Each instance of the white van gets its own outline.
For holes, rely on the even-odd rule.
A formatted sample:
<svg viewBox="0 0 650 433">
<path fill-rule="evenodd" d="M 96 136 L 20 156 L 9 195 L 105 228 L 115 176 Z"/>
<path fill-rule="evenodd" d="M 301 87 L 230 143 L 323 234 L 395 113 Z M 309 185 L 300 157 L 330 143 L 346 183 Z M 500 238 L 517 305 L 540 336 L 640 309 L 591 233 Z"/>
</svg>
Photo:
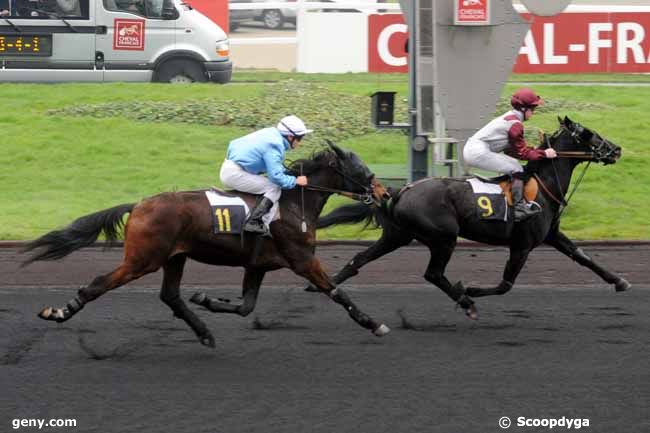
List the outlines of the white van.
<svg viewBox="0 0 650 433">
<path fill-rule="evenodd" d="M 60 82 L 65 81 L 112 81 L 211 82 L 224 83 L 231 81 L 232 63 L 229 59 L 229 41 L 223 29 L 181 0 L 0 0 L 0 81 Z"/>
</svg>

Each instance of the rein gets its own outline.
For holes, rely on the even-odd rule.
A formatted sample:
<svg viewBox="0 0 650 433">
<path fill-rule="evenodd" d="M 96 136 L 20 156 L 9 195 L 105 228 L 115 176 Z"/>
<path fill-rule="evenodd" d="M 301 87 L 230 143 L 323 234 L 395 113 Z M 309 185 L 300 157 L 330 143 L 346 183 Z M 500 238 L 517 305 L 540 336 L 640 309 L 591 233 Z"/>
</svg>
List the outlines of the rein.
<svg viewBox="0 0 650 433">
<path fill-rule="evenodd" d="M 565 206 L 569 204 L 563 199 L 565 198 L 558 199 L 550 190 L 547 186 L 542 180 L 537 173 L 534 173 L 534 177 L 547 195 L 556 203 L 560 206 Z"/>
<path fill-rule="evenodd" d="M 563 152 L 556 152 L 559 158 L 572 158 L 589 159 L 593 159 L 593 153 L 589 152 L 583 152 L 573 151 L 575 152 L 570 151 L 567 151 Z"/>
<path fill-rule="evenodd" d="M 372 194 L 363 194 L 342 190 L 326 187 L 315 185 L 311 185 L 309 184 L 303 188 L 315 191 L 333 193 L 344 196 L 363 203 L 369 205 L 373 203 Z"/>
</svg>

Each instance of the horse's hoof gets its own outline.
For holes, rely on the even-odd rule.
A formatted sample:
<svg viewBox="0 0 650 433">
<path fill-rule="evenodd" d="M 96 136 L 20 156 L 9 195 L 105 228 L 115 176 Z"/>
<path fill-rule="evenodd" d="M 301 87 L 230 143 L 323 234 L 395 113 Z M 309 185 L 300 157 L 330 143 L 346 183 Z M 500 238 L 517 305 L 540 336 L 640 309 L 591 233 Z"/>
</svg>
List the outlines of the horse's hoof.
<svg viewBox="0 0 650 433">
<path fill-rule="evenodd" d="M 616 282 L 615 287 L 616 291 L 619 292 L 626 291 L 630 289 L 631 288 L 631 284 L 626 280 L 622 278 Z"/>
<path fill-rule="evenodd" d="M 38 313 L 38 317 L 45 320 L 53 320 L 49 318 L 52 316 L 52 308 L 50 307 L 46 307 Z"/>
<path fill-rule="evenodd" d="M 304 291 L 309 292 L 319 292 L 321 291 L 314 286 L 312 285 L 308 285 L 304 290 Z"/>
<path fill-rule="evenodd" d="M 63 309 L 49 307 L 45 307 L 38 315 L 41 319 L 52 321 L 55 321 L 59 323 L 66 321 L 70 316 L 66 317 L 66 315 Z"/>
<path fill-rule="evenodd" d="M 478 311 L 474 305 L 472 305 L 465 309 L 465 313 L 468 318 L 472 320 L 478 320 L 479 317 L 478 312 Z"/>
<path fill-rule="evenodd" d="M 191 302 L 198 305 L 203 305 L 203 304 L 207 298 L 206 294 L 201 292 L 197 292 L 190 298 L 190 302 Z"/>
<path fill-rule="evenodd" d="M 205 346 L 212 348 L 216 348 L 216 343 L 214 337 L 210 334 L 208 334 L 203 336 L 199 337 L 200 343 Z"/>
<path fill-rule="evenodd" d="M 390 332 L 390 328 L 385 325 L 386 324 L 381 324 L 380 326 L 376 328 L 373 332 L 374 335 L 378 337 L 382 337 L 386 335 Z"/>
</svg>

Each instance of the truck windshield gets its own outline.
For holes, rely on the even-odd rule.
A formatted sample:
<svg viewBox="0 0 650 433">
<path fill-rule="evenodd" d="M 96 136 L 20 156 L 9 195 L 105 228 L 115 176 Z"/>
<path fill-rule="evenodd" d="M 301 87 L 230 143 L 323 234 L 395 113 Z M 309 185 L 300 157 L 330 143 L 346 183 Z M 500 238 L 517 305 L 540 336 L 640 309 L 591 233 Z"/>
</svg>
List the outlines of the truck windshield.
<svg viewBox="0 0 650 433">
<path fill-rule="evenodd" d="M 10 1 L 4 0 L 7 4 L 6 9 L 3 5 L 3 0 L 0 0 L 0 15 L 16 19 L 88 19 L 89 4 L 89 0 L 20 0 Z"/>
<path fill-rule="evenodd" d="M 107 11 L 124 12 L 148 18 L 159 19 L 163 18 L 163 10 L 166 8 L 173 8 L 172 1 L 170 0 L 103 0 L 104 7 Z"/>
</svg>

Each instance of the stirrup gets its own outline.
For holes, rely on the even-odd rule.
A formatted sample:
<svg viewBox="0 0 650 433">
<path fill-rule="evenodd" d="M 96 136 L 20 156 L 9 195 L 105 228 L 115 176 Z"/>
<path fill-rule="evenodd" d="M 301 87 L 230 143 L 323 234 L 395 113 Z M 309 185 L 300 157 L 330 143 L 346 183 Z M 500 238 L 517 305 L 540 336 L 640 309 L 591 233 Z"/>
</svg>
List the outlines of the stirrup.
<svg viewBox="0 0 650 433">
<path fill-rule="evenodd" d="M 244 226 L 244 230 L 245 232 L 261 234 L 267 234 L 268 230 L 266 226 L 265 226 L 263 222 L 254 220 L 249 220 Z"/>
<path fill-rule="evenodd" d="M 529 203 L 522 201 L 515 204 L 514 209 L 514 216 L 515 222 L 520 222 L 528 219 L 541 213 L 542 209 L 538 203 L 534 202 Z"/>
</svg>

